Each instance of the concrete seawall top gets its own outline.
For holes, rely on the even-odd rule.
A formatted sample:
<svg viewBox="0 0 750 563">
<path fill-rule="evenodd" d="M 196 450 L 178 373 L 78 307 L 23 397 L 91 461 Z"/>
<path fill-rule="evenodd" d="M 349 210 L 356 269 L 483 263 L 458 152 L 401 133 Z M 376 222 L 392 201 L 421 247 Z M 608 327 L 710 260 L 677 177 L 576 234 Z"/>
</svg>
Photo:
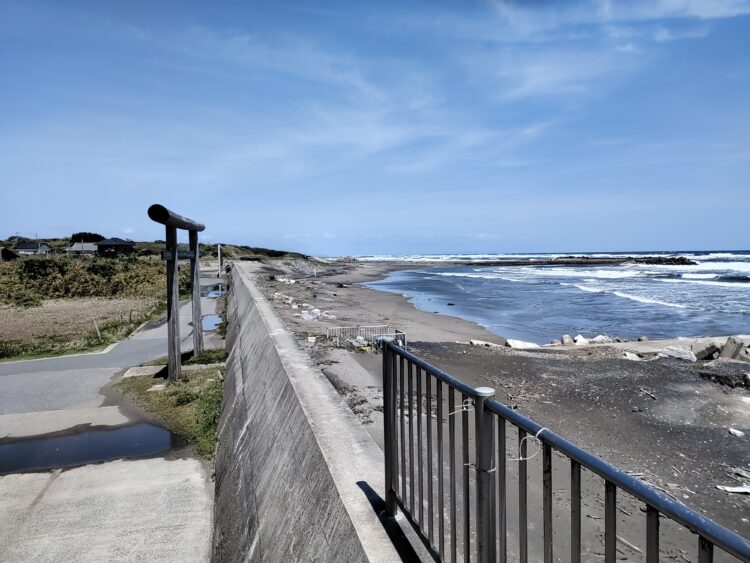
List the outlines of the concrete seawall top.
<svg viewBox="0 0 750 563">
<path fill-rule="evenodd" d="M 231 297 L 228 311 L 230 355 L 228 361 L 216 467 L 217 496 L 215 522 L 214 560 L 227 561 L 254 560 L 401 561 L 371 502 L 373 494 L 383 497 L 383 454 L 327 379 L 298 344 L 252 281 L 254 264 L 237 263 L 233 269 Z"/>
</svg>

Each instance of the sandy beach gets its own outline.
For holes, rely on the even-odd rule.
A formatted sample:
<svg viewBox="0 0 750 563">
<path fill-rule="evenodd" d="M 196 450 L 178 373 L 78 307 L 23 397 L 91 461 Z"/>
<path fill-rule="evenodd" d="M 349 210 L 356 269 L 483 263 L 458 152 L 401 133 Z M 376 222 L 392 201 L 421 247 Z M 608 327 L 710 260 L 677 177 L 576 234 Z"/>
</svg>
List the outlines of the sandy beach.
<svg viewBox="0 0 750 563">
<path fill-rule="evenodd" d="M 382 446 L 381 354 L 336 347 L 325 339 L 327 327 L 387 324 L 408 333 L 409 350 L 470 385 L 494 387 L 499 400 L 622 469 L 630 471 L 684 503 L 746 537 L 750 535 L 750 496 L 719 491 L 715 485 L 736 485 L 743 480 L 736 471 L 750 471 L 750 374 L 750 363 L 737 361 L 715 366 L 657 357 L 655 352 L 671 342 L 634 342 L 614 345 L 566 346 L 518 350 L 502 347 L 469 346 L 468 341 L 476 339 L 502 345 L 506 340 L 460 318 L 419 311 L 401 295 L 373 290 L 356 284 L 383 278 L 390 271 L 415 267 L 412 263 L 339 263 L 324 267 L 300 260 L 257 265 L 256 281 L 275 308 L 378 443 Z M 634 546 L 643 545 L 640 505 L 632 500 L 622 502 L 622 532 Z M 664 552 L 676 560 L 690 560 L 692 549 L 683 550 L 677 538 Z M 602 507 L 594 494 L 589 509 L 589 524 L 597 528 Z M 319 309 L 321 317 L 307 320 L 301 311 Z M 637 550 L 624 546 L 623 556 L 639 558 Z M 624 359 L 625 350 L 641 356 L 638 361 Z M 729 433 L 729 427 L 746 433 L 742 438 Z M 712 377 L 713 373 L 730 373 L 733 377 Z M 559 483 L 561 489 L 567 486 L 564 475 Z M 665 522 L 662 529 L 671 531 L 671 524 Z"/>
</svg>

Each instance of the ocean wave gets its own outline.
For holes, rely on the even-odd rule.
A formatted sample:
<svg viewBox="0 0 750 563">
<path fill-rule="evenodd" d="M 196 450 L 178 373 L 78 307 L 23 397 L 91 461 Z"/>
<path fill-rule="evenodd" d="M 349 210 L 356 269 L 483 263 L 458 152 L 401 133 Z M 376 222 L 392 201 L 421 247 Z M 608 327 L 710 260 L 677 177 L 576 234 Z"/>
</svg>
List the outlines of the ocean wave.
<svg viewBox="0 0 750 563">
<path fill-rule="evenodd" d="M 679 279 L 658 279 L 658 281 L 668 283 L 688 284 L 729 288 L 736 289 L 750 289 L 750 278 L 742 276 L 723 276 L 716 280 Z M 736 279 L 739 281 L 718 281 L 721 280 L 730 280 L 732 279 Z"/>
<path fill-rule="evenodd" d="M 619 297 L 643 303 L 650 304 L 654 304 L 683 309 L 688 308 L 686 305 L 679 304 L 667 302 L 659 300 L 626 293 L 618 291 L 614 291 L 613 294 Z"/>
<path fill-rule="evenodd" d="M 606 292 L 606 289 L 576 284 L 571 284 L 575 287 L 580 290 L 585 292 L 596 293 Z M 560 285 L 572 285 L 570 284 L 564 284 L 564 283 Z"/>
<path fill-rule="evenodd" d="M 679 276 L 685 279 L 715 279 L 719 277 L 719 274 L 709 273 L 684 273 Z"/>
<path fill-rule="evenodd" d="M 573 277 L 603 279 L 621 279 L 637 277 L 643 277 L 644 273 L 641 271 L 633 269 L 625 269 L 615 270 L 603 269 L 591 270 L 587 267 L 575 268 L 556 268 L 542 269 L 538 268 L 528 268 L 529 273 L 536 275 L 550 277 Z"/>
</svg>

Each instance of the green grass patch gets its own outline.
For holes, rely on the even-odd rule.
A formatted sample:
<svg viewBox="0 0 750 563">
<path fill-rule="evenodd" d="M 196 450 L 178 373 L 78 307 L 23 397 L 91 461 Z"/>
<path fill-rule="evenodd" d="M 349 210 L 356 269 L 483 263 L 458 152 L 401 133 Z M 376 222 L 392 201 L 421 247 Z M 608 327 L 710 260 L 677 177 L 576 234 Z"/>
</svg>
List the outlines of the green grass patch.
<svg viewBox="0 0 750 563">
<path fill-rule="evenodd" d="M 114 386 L 118 391 L 127 396 L 159 420 L 164 426 L 193 444 L 198 454 L 210 460 L 214 460 L 216 445 L 216 436 L 223 392 L 223 386 L 216 368 L 207 368 L 202 370 L 186 372 L 182 381 L 167 384 L 165 389 L 157 391 L 148 391 L 155 383 L 163 383 L 162 379 L 146 376 L 123 379 Z"/>
<path fill-rule="evenodd" d="M 222 363 L 226 361 L 228 355 L 225 349 L 213 349 L 209 350 L 205 350 L 202 354 L 192 357 L 185 363 L 189 365 L 198 365 L 207 364 Z"/>
</svg>

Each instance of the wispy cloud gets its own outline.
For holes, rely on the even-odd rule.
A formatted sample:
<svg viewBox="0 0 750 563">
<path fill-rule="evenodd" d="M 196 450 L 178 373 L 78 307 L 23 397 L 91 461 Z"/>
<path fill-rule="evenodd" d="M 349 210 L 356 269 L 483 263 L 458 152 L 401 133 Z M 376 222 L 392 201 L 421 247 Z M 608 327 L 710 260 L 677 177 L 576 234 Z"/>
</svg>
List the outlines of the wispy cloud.
<svg viewBox="0 0 750 563">
<path fill-rule="evenodd" d="M 659 26 L 654 30 L 653 35 L 654 40 L 658 42 L 662 42 L 689 39 L 700 39 L 705 37 L 710 33 L 710 29 L 706 26 L 686 29 L 684 28 L 680 29 L 668 28 L 664 26 Z"/>
</svg>

